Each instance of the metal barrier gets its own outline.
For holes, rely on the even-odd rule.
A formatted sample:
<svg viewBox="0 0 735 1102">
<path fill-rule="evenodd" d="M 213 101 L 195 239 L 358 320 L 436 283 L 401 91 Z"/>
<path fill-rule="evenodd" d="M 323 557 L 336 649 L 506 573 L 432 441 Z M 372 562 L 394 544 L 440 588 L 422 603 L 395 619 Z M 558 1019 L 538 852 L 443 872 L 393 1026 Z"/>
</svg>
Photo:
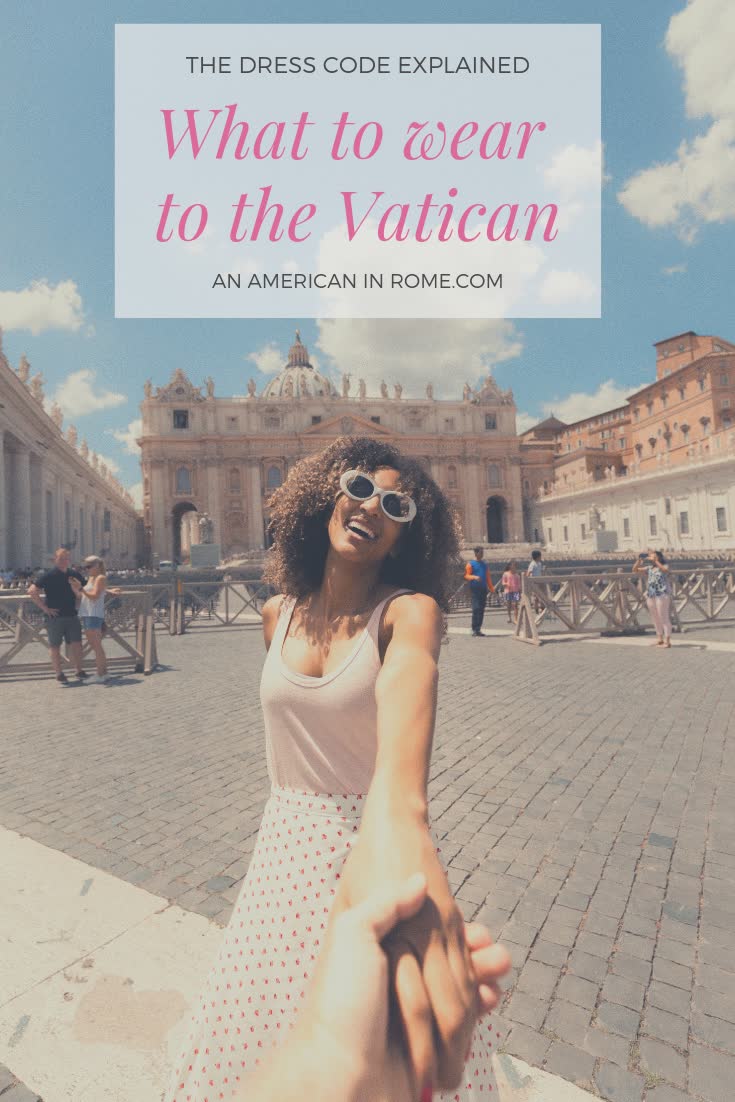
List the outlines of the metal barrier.
<svg viewBox="0 0 735 1102">
<path fill-rule="evenodd" d="M 471 598 L 470 583 L 464 580 L 459 587 L 452 595 L 449 600 L 449 613 L 465 612 L 471 610 Z M 487 602 L 486 607 L 490 609 L 495 608 L 502 608 L 504 605 L 502 594 L 498 592 L 498 586 L 494 592 L 488 591 Z"/>
<path fill-rule="evenodd" d="M 104 644 L 107 649 L 110 642 L 123 653 L 107 655 L 108 669 L 113 672 L 131 669 L 135 672 L 149 674 L 157 667 L 157 654 L 154 619 L 150 594 L 147 589 L 125 589 L 119 596 L 109 597 L 105 607 L 105 627 Z M 51 668 L 46 628 L 47 618 L 28 596 L 21 591 L 12 594 L 2 591 L 0 595 L 0 677 L 21 674 L 50 674 Z M 88 667 L 94 666 L 92 649 L 83 641 L 83 664 Z M 28 647 L 36 648 L 37 654 L 32 660 L 16 662 L 17 657 Z M 61 652 L 62 669 L 72 665 L 67 653 Z M 43 647 L 43 656 L 38 655 L 38 648 Z"/>
<path fill-rule="evenodd" d="M 273 589 L 258 580 L 202 582 L 188 582 L 177 579 L 172 586 L 170 617 L 170 634 L 183 634 L 194 626 L 202 626 L 205 621 L 209 624 L 215 622 L 225 626 L 260 621 L 263 605 L 273 594 Z"/>
<path fill-rule="evenodd" d="M 613 573 L 565 575 L 546 574 L 535 577 L 522 576 L 522 592 L 515 638 L 538 646 L 542 641 L 543 628 L 549 633 L 597 634 L 604 632 L 623 634 L 642 633 L 650 623 L 646 600 L 646 576 L 620 571 Z M 671 617 L 674 630 L 685 631 L 688 626 L 714 622 L 735 623 L 735 568 L 728 566 L 706 570 L 672 569 L 668 574 L 671 586 Z M 646 623 L 641 624 L 641 617 L 646 617 Z"/>
</svg>

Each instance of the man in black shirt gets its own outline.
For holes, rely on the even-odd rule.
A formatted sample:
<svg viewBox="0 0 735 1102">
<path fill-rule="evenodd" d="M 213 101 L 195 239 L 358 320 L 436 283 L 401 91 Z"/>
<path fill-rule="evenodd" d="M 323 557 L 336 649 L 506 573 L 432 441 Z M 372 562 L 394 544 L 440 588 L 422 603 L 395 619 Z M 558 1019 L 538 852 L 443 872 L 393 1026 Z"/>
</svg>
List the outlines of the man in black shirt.
<svg viewBox="0 0 735 1102">
<path fill-rule="evenodd" d="M 82 667 L 82 632 L 77 610 L 77 600 L 68 578 L 74 577 L 84 586 L 87 579 L 81 574 L 70 568 L 70 553 L 65 547 L 56 551 L 54 558 L 55 565 L 52 569 L 40 575 L 29 587 L 29 595 L 34 602 L 46 615 L 51 659 L 57 682 L 67 684 L 67 679 L 62 669 L 60 648 L 63 640 L 67 642 L 79 681 L 88 677 Z M 41 590 L 45 595 L 45 601 L 40 596 Z"/>
</svg>

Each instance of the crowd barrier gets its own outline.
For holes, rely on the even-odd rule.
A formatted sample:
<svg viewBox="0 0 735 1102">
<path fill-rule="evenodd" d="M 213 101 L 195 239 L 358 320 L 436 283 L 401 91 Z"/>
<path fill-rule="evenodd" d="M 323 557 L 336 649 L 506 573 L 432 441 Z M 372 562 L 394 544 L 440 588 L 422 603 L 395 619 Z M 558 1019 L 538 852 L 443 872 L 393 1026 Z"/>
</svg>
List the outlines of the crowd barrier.
<svg viewBox="0 0 735 1102">
<path fill-rule="evenodd" d="M 104 643 L 109 673 L 129 671 L 147 674 L 153 672 L 157 665 L 155 626 L 150 592 L 146 588 L 135 589 L 122 590 L 120 595 L 108 597 L 105 609 L 105 627 Z M 49 675 L 51 667 L 46 627 L 47 618 L 24 592 L 0 591 L 0 678 L 21 675 Z M 94 656 L 88 644 L 83 641 L 83 664 L 86 669 L 94 669 Z M 73 668 L 66 648 L 61 649 L 62 670 Z"/>
<path fill-rule="evenodd" d="M 543 642 L 543 634 L 634 634 L 643 632 L 651 623 L 646 603 L 646 574 L 618 571 L 613 573 L 563 575 L 547 573 L 536 577 L 522 576 L 522 589 L 515 639 L 538 645 Z M 675 631 L 686 631 L 687 627 L 703 624 L 735 622 L 735 567 L 728 565 L 709 569 L 673 568 L 667 575 L 671 585 L 671 619 Z"/>
</svg>

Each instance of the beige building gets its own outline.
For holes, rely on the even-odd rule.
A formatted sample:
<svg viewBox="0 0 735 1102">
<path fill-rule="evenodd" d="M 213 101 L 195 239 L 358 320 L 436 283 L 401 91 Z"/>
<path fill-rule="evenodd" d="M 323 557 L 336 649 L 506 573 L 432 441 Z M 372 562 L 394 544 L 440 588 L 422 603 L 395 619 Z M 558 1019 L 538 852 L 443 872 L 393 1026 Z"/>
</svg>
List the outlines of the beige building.
<svg viewBox="0 0 735 1102">
<path fill-rule="evenodd" d="M 258 393 L 251 379 L 246 396 L 215 397 L 213 379 L 197 388 L 179 368 L 166 386 L 155 389 L 149 382 L 141 408 L 143 427 L 140 439 L 144 493 L 144 520 L 152 558 L 186 560 L 190 545 L 199 541 L 199 519 L 207 513 L 212 525 L 212 542 L 220 545 L 224 559 L 267 546 L 268 498 L 298 459 L 322 449 L 338 435 L 368 435 L 386 439 L 423 463 L 458 508 L 467 542 L 499 543 L 523 540 L 521 444 L 516 434 L 516 410 L 512 391 L 502 391 L 490 375 L 476 392 L 466 383 L 460 399 L 436 400 L 428 380 L 423 398 L 403 397 L 402 386 L 381 384 L 379 395 L 368 396 L 365 383 L 345 375 L 339 388 L 312 367 L 298 332 L 283 369 Z"/>
<path fill-rule="evenodd" d="M 632 554 L 651 545 L 677 551 L 729 551 L 735 544 L 735 345 L 721 337 L 687 331 L 656 343 L 656 379 L 627 398 L 626 404 L 568 425 L 551 418 L 523 434 L 524 451 L 535 445 L 543 478 L 538 477 L 528 512 L 529 526 L 552 552 L 584 556 L 596 551 L 624 551 Z"/>
<path fill-rule="evenodd" d="M 41 373 L 33 375 L 24 355 L 14 371 L 2 351 L 2 334 L 0 330 L 0 569 L 36 568 L 47 564 L 57 546 L 68 545 L 76 562 L 89 553 L 102 554 L 111 566 L 134 567 L 142 549 L 142 527 L 131 497 L 83 441 L 79 442 L 75 427 L 71 424 L 64 433 L 63 417 L 57 405 L 46 413 Z"/>
<path fill-rule="evenodd" d="M 714 551 L 730 555 L 735 547 L 735 430 L 728 429 L 690 445 L 688 459 L 650 471 L 632 469 L 623 475 L 611 465 L 602 479 L 583 471 L 566 484 L 562 483 L 536 503 L 534 522 L 550 552 L 585 557 L 597 551 L 626 553 L 632 557 L 648 547 L 678 552 Z M 558 471 L 563 471 L 568 464 L 561 464 Z"/>
</svg>

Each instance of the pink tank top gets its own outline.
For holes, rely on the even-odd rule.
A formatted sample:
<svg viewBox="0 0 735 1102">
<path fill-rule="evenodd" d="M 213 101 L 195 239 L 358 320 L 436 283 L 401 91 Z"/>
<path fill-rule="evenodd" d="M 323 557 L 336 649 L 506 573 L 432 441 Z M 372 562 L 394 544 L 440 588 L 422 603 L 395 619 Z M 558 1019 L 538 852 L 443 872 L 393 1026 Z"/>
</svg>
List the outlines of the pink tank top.
<svg viewBox="0 0 735 1102">
<path fill-rule="evenodd" d="M 345 794 L 366 794 L 374 771 L 377 743 L 377 706 L 375 698 L 375 683 L 381 668 L 378 633 L 383 609 L 395 596 L 410 590 L 398 590 L 378 604 L 364 629 L 355 638 L 353 647 L 338 667 L 321 677 L 311 677 L 289 669 L 281 655 L 296 602 L 296 598 L 285 598 L 263 668 L 260 689 L 264 720 L 268 770 L 272 785 L 318 793 Z"/>
</svg>

